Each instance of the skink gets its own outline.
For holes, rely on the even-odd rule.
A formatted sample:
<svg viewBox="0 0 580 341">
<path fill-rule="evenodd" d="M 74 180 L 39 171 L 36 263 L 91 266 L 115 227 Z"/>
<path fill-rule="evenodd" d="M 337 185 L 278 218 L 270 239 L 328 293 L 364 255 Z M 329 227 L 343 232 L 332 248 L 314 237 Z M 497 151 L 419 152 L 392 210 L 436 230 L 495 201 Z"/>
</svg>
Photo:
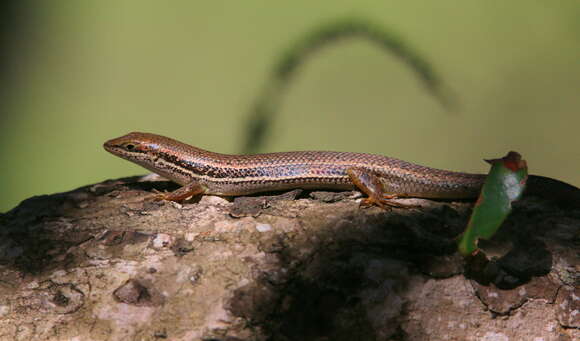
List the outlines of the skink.
<svg viewBox="0 0 580 341">
<path fill-rule="evenodd" d="M 169 138 L 149 133 L 134 132 L 105 142 L 104 147 L 110 153 L 133 162 L 183 186 L 173 192 L 157 194 L 157 198 L 174 201 L 182 200 L 194 195 L 209 194 L 225 196 L 237 196 L 269 191 L 277 191 L 297 188 L 310 189 L 360 190 L 369 197 L 363 200 L 363 205 L 392 206 L 402 206 L 390 199 L 401 197 L 412 197 L 442 199 L 463 199 L 476 198 L 485 179 L 485 175 L 435 169 L 380 155 L 348 152 L 314 151 L 285 152 L 249 155 L 230 155 L 211 152 L 194 147 Z M 554 179 L 530 175 L 526 192 L 562 200 L 577 200 L 580 204 L 580 190 L 573 186 Z"/>
</svg>

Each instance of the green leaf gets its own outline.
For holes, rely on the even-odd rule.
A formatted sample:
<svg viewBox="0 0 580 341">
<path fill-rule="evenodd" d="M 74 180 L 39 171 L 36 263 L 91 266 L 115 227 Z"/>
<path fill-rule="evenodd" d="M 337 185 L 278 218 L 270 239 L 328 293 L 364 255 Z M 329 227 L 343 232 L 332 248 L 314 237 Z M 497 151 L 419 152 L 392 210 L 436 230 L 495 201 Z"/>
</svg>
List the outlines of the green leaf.
<svg viewBox="0 0 580 341">
<path fill-rule="evenodd" d="M 467 228 L 459 242 L 459 251 L 465 256 L 473 254 L 477 249 L 477 242 L 480 238 L 487 239 L 491 238 L 499 228 L 512 209 L 512 202 L 518 200 L 524 191 L 527 178 L 527 166 L 525 161 L 521 159 L 521 154 L 511 151 L 504 157 L 500 159 L 485 160 L 492 165 L 484 184 L 469 221 Z"/>
</svg>

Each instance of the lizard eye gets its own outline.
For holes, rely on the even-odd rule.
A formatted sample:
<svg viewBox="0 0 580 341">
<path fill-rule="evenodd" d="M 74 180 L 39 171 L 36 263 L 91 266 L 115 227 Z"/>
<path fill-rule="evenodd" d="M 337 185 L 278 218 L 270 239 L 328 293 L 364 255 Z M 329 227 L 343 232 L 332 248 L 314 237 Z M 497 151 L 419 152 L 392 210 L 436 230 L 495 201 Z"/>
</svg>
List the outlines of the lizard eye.
<svg viewBox="0 0 580 341">
<path fill-rule="evenodd" d="M 129 151 L 131 151 L 135 149 L 135 145 L 130 143 L 128 143 L 124 145 L 124 148 Z"/>
</svg>

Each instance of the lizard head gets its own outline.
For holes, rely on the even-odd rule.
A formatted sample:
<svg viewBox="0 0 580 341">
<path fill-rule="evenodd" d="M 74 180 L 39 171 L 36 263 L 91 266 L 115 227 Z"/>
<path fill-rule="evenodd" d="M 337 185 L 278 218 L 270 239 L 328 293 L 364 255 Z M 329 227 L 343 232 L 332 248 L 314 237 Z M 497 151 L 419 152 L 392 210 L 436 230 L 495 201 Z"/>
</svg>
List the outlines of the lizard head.
<svg viewBox="0 0 580 341">
<path fill-rule="evenodd" d="M 133 132 L 128 134 L 105 142 L 103 146 L 105 150 L 117 156 L 130 161 L 173 181 L 182 184 L 186 183 L 190 180 L 189 177 L 190 170 L 184 169 L 194 167 L 191 163 L 194 158 L 199 156 L 204 157 L 212 153 L 193 147 L 167 137 L 162 136 L 149 133 Z"/>
<path fill-rule="evenodd" d="M 137 132 L 133 132 L 126 135 L 106 141 L 103 146 L 105 150 L 115 155 L 140 164 L 140 162 L 150 158 L 152 154 L 159 149 L 159 140 L 166 138 L 154 134 Z"/>
</svg>

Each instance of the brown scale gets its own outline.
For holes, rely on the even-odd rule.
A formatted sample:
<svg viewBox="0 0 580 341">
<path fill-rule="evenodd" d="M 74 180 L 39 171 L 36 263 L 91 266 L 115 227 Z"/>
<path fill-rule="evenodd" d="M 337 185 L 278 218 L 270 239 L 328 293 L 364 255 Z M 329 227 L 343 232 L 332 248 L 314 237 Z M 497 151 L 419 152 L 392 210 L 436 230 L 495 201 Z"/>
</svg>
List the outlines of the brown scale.
<svg viewBox="0 0 580 341">
<path fill-rule="evenodd" d="M 245 195 L 259 192 L 284 190 L 297 188 L 349 190 L 356 188 L 369 196 L 362 204 L 373 204 L 383 207 L 387 205 L 402 206 L 389 200 L 398 197 L 442 198 L 449 199 L 476 198 L 485 179 L 485 175 L 456 172 L 431 168 L 380 155 L 360 153 L 316 151 L 286 152 L 250 155 L 228 155 L 206 151 L 163 136 L 146 133 L 132 133 L 106 142 L 103 147 L 113 154 L 138 164 L 183 186 L 174 192 L 158 194 L 157 198 L 178 201 L 194 195 L 211 194 L 230 196 Z M 580 198 L 580 191 L 575 187 L 553 179 L 531 176 L 527 191 L 542 195 L 547 191 L 558 196 L 570 197 L 575 200 Z"/>
</svg>

